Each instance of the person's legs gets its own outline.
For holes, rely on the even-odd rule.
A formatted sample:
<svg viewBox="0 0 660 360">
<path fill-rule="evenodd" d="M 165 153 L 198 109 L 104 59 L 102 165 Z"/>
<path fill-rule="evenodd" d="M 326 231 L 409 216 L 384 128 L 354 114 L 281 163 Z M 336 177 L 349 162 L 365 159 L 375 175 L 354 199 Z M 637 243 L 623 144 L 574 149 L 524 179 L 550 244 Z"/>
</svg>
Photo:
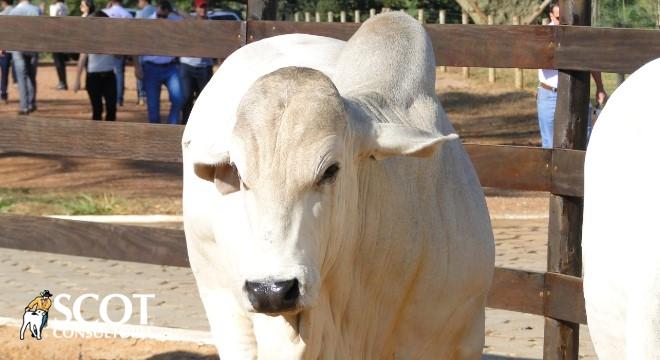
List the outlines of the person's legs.
<svg viewBox="0 0 660 360">
<path fill-rule="evenodd" d="M 43 317 L 42 320 L 41 326 L 40 327 L 40 331 L 47 325 L 48 317 L 48 312 L 46 312 Z"/>
<path fill-rule="evenodd" d="M 183 102 L 183 96 L 180 75 L 178 65 L 172 64 L 167 67 L 165 83 L 167 88 L 171 105 L 168 120 L 168 124 L 178 124 L 180 119 Z"/>
<path fill-rule="evenodd" d="M 143 82 L 147 99 L 148 118 L 150 123 L 160 123 L 160 100 L 161 74 L 160 67 L 149 63 L 143 63 Z"/>
<path fill-rule="evenodd" d="M 22 52 L 12 52 L 12 58 L 17 77 L 18 84 L 19 90 L 19 101 L 20 111 L 26 114 L 29 110 L 27 83 L 28 83 L 28 77 L 27 77 L 25 60 Z"/>
<path fill-rule="evenodd" d="M 211 65 L 206 67 L 192 67 L 191 77 L 192 79 L 191 83 L 192 87 L 191 96 L 188 102 L 184 102 L 183 118 L 182 119 L 184 125 L 187 124 L 188 119 L 192 110 L 194 103 L 196 99 L 200 94 L 212 76 L 212 69 Z"/>
<path fill-rule="evenodd" d="M 125 60 L 124 56 L 115 56 L 114 72 L 116 77 L 117 95 L 116 94 L 117 99 L 117 103 L 119 106 L 123 106 L 124 94 L 124 80 Z"/>
<path fill-rule="evenodd" d="M 183 124 L 186 124 L 189 116 L 192 109 L 193 104 L 194 78 L 194 67 L 186 64 L 180 64 L 180 74 L 182 89 L 183 100 L 182 113 L 182 118 Z"/>
<path fill-rule="evenodd" d="M 27 70 L 28 82 L 28 105 L 29 111 L 34 111 L 37 109 L 36 104 L 36 99 L 37 85 L 36 81 L 38 65 L 38 53 L 30 53 L 29 58 L 26 58 L 25 61 Z"/>
<path fill-rule="evenodd" d="M 116 98 L 117 94 L 116 85 L 116 78 L 114 73 L 110 72 L 103 78 L 102 90 L 105 101 L 106 110 L 106 114 L 105 121 L 112 121 L 116 120 L 117 99 Z"/>
<path fill-rule="evenodd" d="M 62 53 L 53 53 L 53 59 L 57 74 L 59 83 L 58 84 L 57 89 L 63 90 L 67 90 L 68 88 L 66 73 L 66 63 L 67 55 Z"/>
<path fill-rule="evenodd" d="M 103 103 L 102 102 L 102 84 L 101 73 L 88 73 L 86 77 L 86 89 L 88 93 L 92 107 L 92 120 L 102 120 Z"/>
<path fill-rule="evenodd" d="M 543 148 L 553 148 L 553 126 L 557 95 L 555 92 L 539 87 L 537 97 L 537 107 L 539 126 L 541 135 L 542 145 Z"/>
<path fill-rule="evenodd" d="M 0 58 L 0 99 L 4 100 L 8 100 L 8 93 L 7 93 L 9 73 L 10 60 L 9 53 L 4 53 Z"/>
</svg>

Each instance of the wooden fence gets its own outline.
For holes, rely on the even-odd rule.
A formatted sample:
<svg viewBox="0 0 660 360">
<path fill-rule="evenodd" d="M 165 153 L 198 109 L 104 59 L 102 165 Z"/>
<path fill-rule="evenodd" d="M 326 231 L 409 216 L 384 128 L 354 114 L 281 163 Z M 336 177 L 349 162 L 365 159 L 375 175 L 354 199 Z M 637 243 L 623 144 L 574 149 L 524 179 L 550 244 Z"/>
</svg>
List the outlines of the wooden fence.
<svg viewBox="0 0 660 360">
<path fill-rule="evenodd" d="M 551 198 L 548 243 L 548 272 L 543 273 L 497 268 L 488 301 L 489 307 L 546 316 L 544 358 L 549 359 L 577 359 L 579 326 L 586 323 L 582 290 L 580 245 L 587 99 L 589 95 L 588 70 L 631 73 L 641 65 L 660 54 L 660 32 L 651 30 L 603 29 L 576 26 L 424 25 L 434 44 L 437 65 L 512 68 L 555 68 L 561 70 L 555 127 L 555 149 L 465 144 L 484 187 L 550 192 Z M 12 50 L 101 53 L 134 55 L 149 54 L 224 57 L 247 43 L 275 35 L 298 32 L 348 39 L 360 24 L 253 21 L 246 22 L 135 20 L 92 18 L 12 17 L 2 16 L 0 20 L 0 48 Z M 0 119 L 0 152 L 6 152 L 181 163 L 180 140 L 184 128 L 180 126 L 28 118 L 24 119 Z M 70 221 L 30 216 L 1 215 L 0 220 L 0 247 L 40 251 L 175 266 L 188 266 L 184 236 L 182 231 Z M 567 0 L 562 6 L 562 18 L 572 25 L 588 24 L 589 1 Z"/>
</svg>

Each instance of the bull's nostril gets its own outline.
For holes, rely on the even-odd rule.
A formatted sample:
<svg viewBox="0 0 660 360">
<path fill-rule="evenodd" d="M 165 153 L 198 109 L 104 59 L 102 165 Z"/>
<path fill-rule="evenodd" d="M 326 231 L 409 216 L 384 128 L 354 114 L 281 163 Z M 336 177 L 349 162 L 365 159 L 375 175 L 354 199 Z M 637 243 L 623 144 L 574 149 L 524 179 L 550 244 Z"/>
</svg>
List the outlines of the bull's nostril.
<svg viewBox="0 0 660 360">
<path fill-rule="evenodd" d="M 246 281 L 245 288 L 248 298 L 255 311 L 269 313 L 276 313 L 290 310 L 296 307 L 298 300 L 300 296 L 299 283 L 297 279 L 282 281 L 276 281 L 254 282 Z"/>
<path fill-rule="evenodd" d="M 293 279 L 290 284 L 289 287 L 284 296 L 284 301 L 289 302 L 293 301 L 297 301 L 300 295 L 299 290 L 299 286 L 298 281 L 297 279 Z"/>
</svg>

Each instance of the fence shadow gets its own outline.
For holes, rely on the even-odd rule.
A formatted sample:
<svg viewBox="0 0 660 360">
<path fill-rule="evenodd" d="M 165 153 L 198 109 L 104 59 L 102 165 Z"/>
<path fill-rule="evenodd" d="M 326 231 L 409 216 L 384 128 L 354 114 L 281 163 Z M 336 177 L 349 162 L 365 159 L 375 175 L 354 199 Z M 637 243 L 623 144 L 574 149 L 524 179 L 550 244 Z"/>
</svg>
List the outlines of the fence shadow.
<svg viewBox="0 0 660 360">
<path fill-rule="evenodd" d="M 218 355 L 206 355 L 192 352 L 184 351 L 173 351 L 169 352 L 153 355 L 145 360 L 219 360 Z"/>
</svg>

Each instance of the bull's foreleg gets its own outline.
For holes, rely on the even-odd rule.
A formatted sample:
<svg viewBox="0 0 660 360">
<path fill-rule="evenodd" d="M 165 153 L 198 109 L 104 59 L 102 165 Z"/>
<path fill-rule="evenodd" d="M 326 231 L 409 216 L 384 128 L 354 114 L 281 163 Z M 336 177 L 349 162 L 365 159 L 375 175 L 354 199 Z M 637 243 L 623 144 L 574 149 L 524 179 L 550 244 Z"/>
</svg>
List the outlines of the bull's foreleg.
<svg viewBox="0 0 660 360">
<path fill-rule="evenodd" d="M 200 287 L 200 294 L 202 298 L 210 325 L 214 342 L 219 352 L 220 358 L 224 360 L 241 359 L 257 359 L 257 344 L 254 334 L 252 322 L 243 309 L 239 307 L 230 291 L 219 290 L 207 291 Z"/>
<path fill-rule="evenodd" d="M 20 330 L 20 340 L 24 340 L 24 333 L 27 328 L 29 324 L 29 322 L 26 322 L 24 318 L 22 326 Z"/>
</svg>

